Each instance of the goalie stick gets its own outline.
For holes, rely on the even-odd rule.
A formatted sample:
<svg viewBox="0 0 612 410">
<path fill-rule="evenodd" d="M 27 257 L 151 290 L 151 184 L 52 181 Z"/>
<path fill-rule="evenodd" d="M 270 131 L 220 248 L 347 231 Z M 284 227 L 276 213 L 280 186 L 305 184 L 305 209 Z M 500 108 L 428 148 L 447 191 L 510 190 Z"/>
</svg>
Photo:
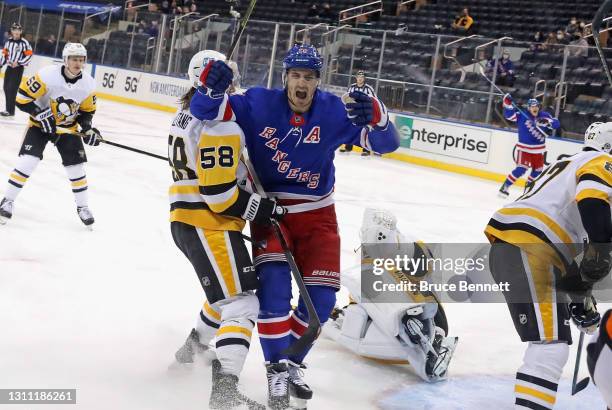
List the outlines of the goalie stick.
<svg viewBox="0 0 612 410">
<path fill-rule="evenodd" d="M 303 334 L 297 341 L 282 352 L 284 354 L 290 356 L 300 354 L 313 344 L 318 337 L 321 331 L 321 324 L 319 318 L 305 284 L 298 266 L 288 245 L 280 226 L 280 224 L 276 219 L 271 219 L 272 226 L 281 246 L 299 290 L 300 294 L 308 312 L 308 325 L 306 330 Z M 245 149 L 244 161 L 252 178 L 253 184 L 258 194 L 267 199 L 267 197 Z"/>
</svg>

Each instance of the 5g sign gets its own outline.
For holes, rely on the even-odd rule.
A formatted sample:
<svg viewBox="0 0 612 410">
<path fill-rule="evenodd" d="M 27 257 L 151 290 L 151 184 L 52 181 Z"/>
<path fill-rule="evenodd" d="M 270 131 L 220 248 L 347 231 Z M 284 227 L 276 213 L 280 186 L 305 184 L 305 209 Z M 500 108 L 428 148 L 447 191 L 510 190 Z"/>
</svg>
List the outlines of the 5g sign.
<svg viewBox="0 0 612 410">
<path fill-rule="evenodd" d="M 103 87 L 111 89 L 114 88 L 115 81 L 116 77 L 116 74 L 110 73 L 104 73 L 102 84 Z"/>
<path fill-rule="evenodd" d="M 127 92 L 135 93 L 137 92 L 138 84 L 138 78 L 129 76 L 127 76 L 125 81 L 124 90 Z"/>
</svg>

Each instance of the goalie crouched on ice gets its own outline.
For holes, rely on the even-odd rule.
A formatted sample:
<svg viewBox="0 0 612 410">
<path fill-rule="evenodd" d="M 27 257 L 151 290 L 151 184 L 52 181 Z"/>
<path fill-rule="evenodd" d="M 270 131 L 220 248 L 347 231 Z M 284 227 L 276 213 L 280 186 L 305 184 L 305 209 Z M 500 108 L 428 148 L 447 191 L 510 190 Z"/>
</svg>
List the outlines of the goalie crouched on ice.
<svg viewBox="0 0 612 410">
<path fill-rule="evenodd" d="M 426 381 L 433 382 L 445 379 L 447 372 L 458 338 L 447 336 L 448 326 L 443 308 L 432 293 L 422 294 L 418 292 L 404 292 L 405 303 L 368 302 L 367 298 L 361 290 L 361 268 L 372 269 L 372 259 L 381 258 L 393 258 L 398 255 L 416 259 L 433 257 L 431 251 L 425 244 L 406 237 L 397 229 L 395 216 L 386 211 L 367 209 L 364 214 L 360 237 L 362 244 L 362 267 L 342 272 L 342 284 L 348 288 L 352 303 L 341 310 L 336 309 L 332 315 L 333 321 L 325 325 L 323 333 L 362 357 L 403 362 L 409 362 L 417 375 Z M 387 271 L 382 275 L 387 275 L 391 283 L 398 280 L 398 272 Z M 427 272 L 415 272 L 417 278 L 424 276 Z"/>
<path fill-rule="evenodd" d="M 20 149 L 17 163 L 9 178 L 9 184 L 4 197 L 0 203 L 0 224 L 12 218 L 14 201 L 43 157 L 43 153 L 48 142 L 53 143 L 60 155 L 74 194 L 78 216 L 85 225 L 91 225 L 95 222 L 88 206 L 88 186 L 84 165 L 87 161 L 83 141 L 89 145 L 99 145 L 101 138 L 99 131 L 92 127 L 92 119 L 96 109 L 95 80 L 84 70 L 88 52 L 81 43 L 67 43 L 62 52 L 63 64 L 44 67 L 31 77 L 22 79 L 16 100 L 17 107 L 30 115 L 28 127 Z M 83 137 L 77 136 L 78 126 Z"/>
</svg>

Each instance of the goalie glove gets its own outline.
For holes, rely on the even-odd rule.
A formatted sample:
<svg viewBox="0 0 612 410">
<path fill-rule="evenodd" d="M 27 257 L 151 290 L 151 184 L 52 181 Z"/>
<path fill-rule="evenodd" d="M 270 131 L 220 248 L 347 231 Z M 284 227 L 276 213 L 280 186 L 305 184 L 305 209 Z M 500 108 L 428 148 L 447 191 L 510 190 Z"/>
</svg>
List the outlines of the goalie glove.
<svg viewBox="0 0 612 410">
<path fill-rule="evenodd" d="M 233 71 L 225 62 L 218 60 L 210 61 L 202 72 L 199 79 L 201 85 L 207 89 L 207 93 L 213 98 L 221 98 L 232 83 L 233 79 Z"/>
<path fill-rule="evenodd" d="M 42 132 L 48 134 L 55 134 L 57 130 L 56 127 L 56 123 L 54 115 L 51 109 L 52 108 L 48 108 L 44 110 L 38 110 L 33 117 L 35 121 L 39 122 Z"/>
<path fill-rule="evenodd" d="M 81 130 L 84 135 L 83 140 L 85 144 L 92 146 L 98 146 L 101 142 L 102 141 L 102 137 L 98 129 L 94 128 L 92 128 L 85 130 Z"/>
<path fill-rule="evenodd" d="M 287 209 L 279 205 L 273 200 L 261 197 L 259 194 L 253 193 L 250 197 L 245 210 L 242 216 L 243 219 L 254 222 L 254 223 L 265 226 L 270 224 L 272 219 L 281 220 L 287 212 Z"/>
<path fill-rule="evenodd" d="M 383 103 L 376 98 L 371 97 L 359 91 L 354 91 L 349 94 L 345 94 L 342 99 L 345 104 L 345 108 L 347 112 L 347 116 L 355 126 L 362 127 L 368 126 L 374 129 L 386 129 L 388 122 L 388 113 Z"/>
<path fill-rule="evenodd" d="M 612 261 L 610 255 L 611 247 L 611 243 L 589 243 L 584 251 L 584 255 L 579 268 L 580 275 L 583 281 L 591 283 L 597 282 L 605 278 L 609 274 L 612 267 Z"/>
<path fill-rule="evenodd" d="M 584 303 L 570 303 L 569 306 L 570 313 L 572 320 L 580 331 L 590 335 L 594 334 L 598 327 L 601 319 L 600 315 L 596 308 L 596 304 L 595 300 L 591 295 L 585 298 Z"/>
</svg>

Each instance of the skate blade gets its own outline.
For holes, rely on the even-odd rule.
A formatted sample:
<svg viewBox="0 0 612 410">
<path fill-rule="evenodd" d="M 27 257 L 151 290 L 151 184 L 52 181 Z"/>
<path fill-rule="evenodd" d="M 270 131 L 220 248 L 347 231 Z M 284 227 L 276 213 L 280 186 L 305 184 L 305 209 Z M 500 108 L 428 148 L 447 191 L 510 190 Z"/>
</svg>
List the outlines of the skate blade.
<svg viewBox="0 0 612 410">
<path fill-rule="evenodd" d="M 7 224 L 8 220 L 9 219 L 0 216 L 0 225 L 4 225 Z"/>
<path fill-rule="evenodd" d="M 87 229 L 86 230 L 90 231 L 90 232 L 94 230 L 93 227 L 93 225 L 88 225 L 84 227 Z"/>
<path fill-rule="evenodd" d="M 509 194 L 504 194 L 500 192 L 497 193 L 499 194 L 497 194 L 499 198 L 505 199 L 509 198 Z"/>
</svg>

